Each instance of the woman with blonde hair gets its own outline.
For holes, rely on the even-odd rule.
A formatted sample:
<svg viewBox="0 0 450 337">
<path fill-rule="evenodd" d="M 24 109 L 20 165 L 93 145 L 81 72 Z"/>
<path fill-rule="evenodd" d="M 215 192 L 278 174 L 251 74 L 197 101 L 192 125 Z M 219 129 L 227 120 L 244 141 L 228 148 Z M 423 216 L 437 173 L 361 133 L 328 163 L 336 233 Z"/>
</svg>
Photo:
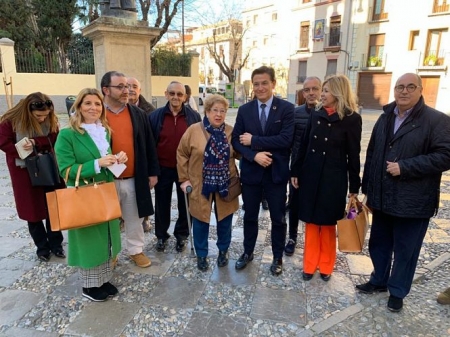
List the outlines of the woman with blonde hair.
<svg viewBox="0 0 450 337">
<path fill-rule="evenodd" d="M 28 171 L 25 165 L 25 161 L 21 159 L 15 145 L 24 138 L 28 139 L 23 146 L 23 149 L 29 151 L 34 147 L 38 153 L 47 152 L 53 152 L 53 147 L 59 132 L 57 118 L 54 111 L 54 107 L 50 97 L 40 92 L 35 92 L 22 99 L 18 104 L 6 112 L 0 119 L 0 149 L 6 153 L 6 159 L 11 178 L 17 212 L 20 219 L 27 221 L 30 234 L 37 248 L 36 254 L 41 261 L 48 262 L 52 252 L 56 257 L 65 258 L 65 254 L 62 247 L 63 237 L 60 231 L 52 231 L 50 225 L 47 209 L 45 193 L 64 186 L 63 182 L 55 187 L 46 187 L 32 186 Z M 44 227 L 43 219 L 46 219 Z"/>
<path fill-rule="evenodd" d="M 177 152 L 177 168 L 182 191 L 186 193 L 188 185 L 192 187 L 192 191 L 189 195 L 189 211 L 193 218 L 193 233 L 194 245 L 197 255 L 197 266 L 199 270 L 205 271 L 210 267 L 207 260 L 208 252 L 208 240 L 211 211 L 214 204 L 217 227 L 217 245 L 219 252 L 217 263 L 220 268 L 228 265 L 228 249 L 231 242 L 232 220 L 233 214 L 239 207 L 238 197 L 228 202 L 222 199 L 228 195 L 230 178 L 238 176 L 235 160 L 238 156 L 231 144 L 232 127 L 224 122 L 228 107 L 228 102 L 222 95 L 214 94 L 205 99 L 204 105 L 205 115 L 202 122 L 191 125 L 184 134 L 180 141 Z"/>
<path fill-rule="evenodd" d="M 114 180 L 113 174 L 107 167 L 116 163 L 124 163 L 128 160 L 126 155 L 123 151 L 115 155 L 111 153 L 110 141 L 111 131 L 106 119 L 106 112 L 100 92 L 96 89 L 85 88 L 79 93 L 73 105 L 73 114 L 70 119 L 70 127 L 62 129 L 55 145 L 55 149 L 60 172 L 64 178 L 69 171 L 67 184 L 69 188 L 74 186 L 78 169 L 81 165 L 79 186 L 94 182 L 110 182 Z M 69 248 L 68 255 L 68 265 L 79 267 L 83 283 L 82 296 L 94 301 L 104 301 L 118 293 L 118 289 L 109 282 L 112 277 L 113 261 L 121 249 L 121 242 L 119 224 L 119 219 L 68 231 Z M 92 207 L 92 212 L 96 212 L 95 203 Z"/>
<path fill-rule="evenodd" d="M 347 190 L 349 192 L 348 197 L 357 196 L 360 186 L 360 147 L 362 128 L 362 120 L 360 115 L 356 113 L 357 107 L 356 98 L 352 91 L 348 78 L 343 75 L 334 75 L 324 81 L 322 88 L 321 101 L 315 112 L 311 114 L 296 160 L 291 167 L 292 183 L 295 188 L 299 188 L 299 219 L 305 222 L 305 244 L 303 260 L 303 278 L 306 282 L 311 279 L 318 268 L 321 277 L 325 282 L 330 279 L 336 261 L 336 223 L 343 217 L 346 203 Z"/>
</svg>

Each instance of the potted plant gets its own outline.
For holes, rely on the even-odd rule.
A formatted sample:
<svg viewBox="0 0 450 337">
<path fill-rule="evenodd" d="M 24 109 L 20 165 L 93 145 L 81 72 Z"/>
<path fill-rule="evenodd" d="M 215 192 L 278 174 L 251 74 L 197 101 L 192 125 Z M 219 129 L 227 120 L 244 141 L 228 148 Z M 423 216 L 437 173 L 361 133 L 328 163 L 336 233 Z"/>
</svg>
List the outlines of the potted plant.
<svg viewBox="0 0 450 337">
<path fill-rule="evenodd" d="M 436 64 L 438 60 L 437 56 L 434 54 L 430 54 L 425 58 L 424 63 L 424 65 L 432 66 L 436 65 Z"/>
<path fill-rule="evenodd" d="M 380 65 L 381 63 L 381 61 L 379 57 L 374 55 L 375 56 L 370 56 L 368 62 L 369 66 L 371 67 L 375 67 Z"/>
</svg>

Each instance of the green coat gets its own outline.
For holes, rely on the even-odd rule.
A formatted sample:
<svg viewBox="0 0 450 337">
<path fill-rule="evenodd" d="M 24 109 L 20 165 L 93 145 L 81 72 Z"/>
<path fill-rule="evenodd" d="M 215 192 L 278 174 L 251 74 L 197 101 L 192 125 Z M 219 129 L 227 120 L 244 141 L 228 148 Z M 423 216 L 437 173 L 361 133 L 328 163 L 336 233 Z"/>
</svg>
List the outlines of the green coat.
<svg viewBox="0 0 450 337">
<path fill-rule="evenodd" d="M 69 178 L 66 186 L 74 186 L 76 175 L 79 165 L 83 164 L 80 176 L 80 187 L 86 183 L 81 179 L 86 179 L 89 183 L 102 181 L 110 182 L 114 180 L 113 174 L 107 168 L 102 168 L 99 174 L 95 174 L 94 160 L 100 158 L 100 152 L 92 139 L 86 131 L 83 135 L 72 128 L 67 128 L 60 131 L 54 147 L 61 177 L 65 177 L 66 171 L 70 166 Z M 113 258 L 121 251 L 121 240 L 120 236 L 119 219 L 107 222 L 84 228 L 71 230 L 68 231 L 68 264 L 72 266 L 78 266 L 84 268 L 91 268 L 99 265 L 107 261 L 109 257 L 108 238 L 108 227 L 110 231 Z M 95 212 L 95 205 L 92 205 L 92 211 Z M 108 142 L 111 137 L 108 135 Z"/>
</svg>

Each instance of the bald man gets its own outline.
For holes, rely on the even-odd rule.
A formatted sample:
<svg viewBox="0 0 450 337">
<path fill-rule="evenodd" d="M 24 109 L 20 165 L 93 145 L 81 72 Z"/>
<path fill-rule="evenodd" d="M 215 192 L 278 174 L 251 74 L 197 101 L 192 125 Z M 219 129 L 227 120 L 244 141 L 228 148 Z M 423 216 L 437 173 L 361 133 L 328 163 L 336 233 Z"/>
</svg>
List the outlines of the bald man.
<svg viewBox="0 0 450 337">
<path fill-rule="evenodd" d="M 156 108 L 141 95 L 141 84 L 137 79 L 133 77 L 128 77 L 127 81 L 130 86 L 129 95 L 129 104 L 131 104 L 137 106 L 143 110 L 148 115 L 156 109 Z"/>
<path fill-rule="evenodd" d="M 442 172 L 450 169 L 450 117 L 426 105 L 422 93 L 423 89 L 421 77 L 413 73 L 407 73 L 399 77 L 394 87 L 395 101 L 383 107 L 384 112 L 380 116 L 374 127 L 367 151 L 361 190 L 367 197 L 367 204 L 373 211 L 373 215 L 369 245 L 369 252 L 374 268 L 368 282 L 355 286 L 360 292 L 368 294 L 389 291 L 388 309 L 393 312 L 399 312 L 403 306 L 403 300 L 410 291 L 419 255 L 431 216 L 435 215 L 439 206 L 439 191 Z"/>
</svg>

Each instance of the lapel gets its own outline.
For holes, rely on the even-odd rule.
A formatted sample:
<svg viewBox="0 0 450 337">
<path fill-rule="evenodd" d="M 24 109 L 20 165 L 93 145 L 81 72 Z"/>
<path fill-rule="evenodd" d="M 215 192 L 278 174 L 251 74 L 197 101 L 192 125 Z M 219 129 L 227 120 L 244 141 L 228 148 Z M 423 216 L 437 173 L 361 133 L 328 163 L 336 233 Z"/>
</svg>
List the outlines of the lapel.
<svg viewBox="0 0 450 337">
<path fill-rule="evenodd" d="M 279 113 L 278 112 L 279 106 L 279 102 L 280 100 L 276 97 L 274 96 L 272 101 L 272 105 L 269 111 L 268 119 L 267 120 L 265 133 L 268 134 L 270 129 L 270 128 L 278 118 Z"/>
<path fill-rule="evenodd" d="M 420 126 L 420 124 L 417 119 L 415 119 L 411 118 L 411 114 L 401 125 L 397 131 L 394 135 L 391 141 L 392 142 L 396 141 L 398 139 L 413 130 Z"/>
<path fill-rule="evenodd" d="M 97 147 L 92 139 L 86 131 L 82 134 L 78 132 L 74 132 L 75 137 L 81 145 L 89 151 L 94 157 L 95 158 L 101 158 L 100 153 Z"/>
<path fill-rule="evenodd" d="M 258 102 L 255 98 L 251 103 L 250 107 L 252 116 L 250 123 L 251 123 L 256 120 L 257 122 L 258 135 L 264 135 L 264 133 L 262 129 L 260 121 L 259 110 Z M 266 121 L 266 131 L 268 126 Z"/>
</svg>

